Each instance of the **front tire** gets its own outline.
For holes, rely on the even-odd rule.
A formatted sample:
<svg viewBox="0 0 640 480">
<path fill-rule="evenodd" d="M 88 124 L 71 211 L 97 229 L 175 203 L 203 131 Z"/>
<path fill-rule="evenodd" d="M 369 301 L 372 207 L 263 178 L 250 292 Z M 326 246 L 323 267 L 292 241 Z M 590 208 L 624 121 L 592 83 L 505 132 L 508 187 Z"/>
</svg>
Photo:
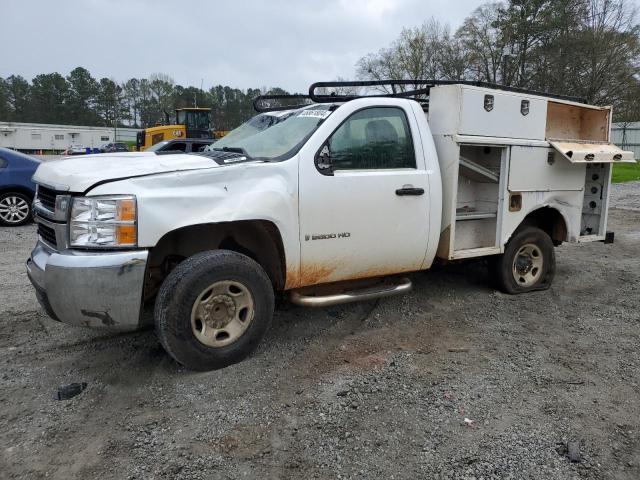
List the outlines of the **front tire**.
<svg viewBox="0 0 640 480">
<path fill-rule="evenodd" d="M 547 233 L 538 228 L 529 226 L 518 228 L 507 245 L 504 254 L 494 257 L 492 266 L 497 287 L 504 292 L 510 294 L 515 294 L 548 289 L 552 283 L 555 273 L 555 256 L 553 242 Z"/>
<path fill-rule="evenodd" d="M 274 293 L 270 280 L 262 267 L 249 257 L 232 251 L 218 250 L 198 253 L 179 264 L 165 279 L 157 296 L 154 314 L 156 333 L 163 347 L 175 360 L 190 369 L 203 371 L 221 368 L 241 361 L 255 349 L 270 326 L 274 308 Z"/>
<path fill-rule="evenodd" d="M 31 221 L 32 214 L 31 207 L 31 199 L 25 194 L 18 192 L 7 192 L 0 195 L 0 226 L 21 226 Z"/>
</svg>

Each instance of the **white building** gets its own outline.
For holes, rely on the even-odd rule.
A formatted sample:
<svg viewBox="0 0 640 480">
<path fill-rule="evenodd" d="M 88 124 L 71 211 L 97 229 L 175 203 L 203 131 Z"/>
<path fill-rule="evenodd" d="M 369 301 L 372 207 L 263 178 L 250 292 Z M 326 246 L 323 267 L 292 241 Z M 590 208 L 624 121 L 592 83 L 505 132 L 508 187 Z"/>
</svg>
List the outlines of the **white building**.
<svg viewBox="0 0 640 480">
<path fill-rule="evenodd" d="M 27 153 L 55 153 L 63 151 L 72 145 L 80 145 L 90 149 L 98 148 L 106 143 L 117 141 L 122 142 L 135 142 L 137 129 L 127 128 L 118 128 L 114 132 L 114 128 L 66 125 L 59 125 L 28 123 L 0 122 L 0 146 L 9 148 Z"/>
</svg>

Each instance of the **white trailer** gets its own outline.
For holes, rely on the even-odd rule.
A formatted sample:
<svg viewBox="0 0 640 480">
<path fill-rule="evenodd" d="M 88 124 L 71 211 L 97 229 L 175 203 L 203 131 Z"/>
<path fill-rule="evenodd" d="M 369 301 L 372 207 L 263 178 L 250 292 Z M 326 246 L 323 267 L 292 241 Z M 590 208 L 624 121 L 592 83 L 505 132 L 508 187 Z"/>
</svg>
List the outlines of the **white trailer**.
<svg viewBox="0 0 640 480">
<path fill-rule="evenodd" d="M 164 155 L 148 152 L 70 158 L 41 164 L 34 178 L 38 185 L 35 207 L 39 238 L 26 267 L 42 306 L 54 318 L 75 325 L 131 330 L 142 326 L 142 306 L 154 305 L 155 328 L 162 345 L 176 360 L 194 369 L 218 368 L 241 360 L 253 350 L 270 325 L 275 295 L 282 295 L 303 306 L 321 306 L 406 292 L 412 285 L 406 273 L 430 268 L 434 262 L 487 256 L 499 288 L 513 294 L 549 288 L 555 272 L 554 246 L 567 242 L 613 241 L 606 229 L 611 167 L 615 162 L 633 162 L 633 155 L 610 144 L 611 108 L 588 105 L 568 98 L 465 83 L 392 81 L 343 83 L 339 86 L 390 86 L 395 90 L 417 82 L 410 92 L 356 96 L 316 95 L 315 89 L 336 86 L 336 82 L 312 85 L 309 96 L 318 104 L 303 106 L 282 122 L 232 143 L 214 144 L 211 151 L 191 154 Z"/>
<path fill-rule="evenodd" d="M 0 147 L 8 148 L 26 153 L 53 152 L 60 152 L 73 145 L 77 145 L 90 149 L 98 148 L 107 143 L 117 141 L 135 141 L 137 130 L 128 128 L 96 127 L 86 126 L 29 123 L 13 122 L 0 122 Z"/>
</svg>

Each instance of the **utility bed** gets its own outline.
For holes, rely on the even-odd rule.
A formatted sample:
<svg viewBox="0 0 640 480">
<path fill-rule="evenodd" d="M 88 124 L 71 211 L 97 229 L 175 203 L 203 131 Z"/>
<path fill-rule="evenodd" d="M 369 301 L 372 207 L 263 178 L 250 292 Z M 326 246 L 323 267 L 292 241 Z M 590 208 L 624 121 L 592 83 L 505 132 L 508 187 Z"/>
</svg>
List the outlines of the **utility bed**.
<svg viewBox="0 0 640 480">
<path fill-rule="evenodd" d="M 610 143 L 611 108 L 593 106 L 567 100 L 460 84 L 434 86 L 430 90 L 427 118 L 433 135 L 440 163 L 443 186 L 443 206 L 439 258 L 454 259 L 503 253 L 510 231 L 535 209 L 551 207 L 563 216 L 566 232 L 556 232 L 554 240 L 578 242 L 605 240 L 608 200 L 612 163 L 634 161 L 632 152 L 625 152 Z"/>
</svg>

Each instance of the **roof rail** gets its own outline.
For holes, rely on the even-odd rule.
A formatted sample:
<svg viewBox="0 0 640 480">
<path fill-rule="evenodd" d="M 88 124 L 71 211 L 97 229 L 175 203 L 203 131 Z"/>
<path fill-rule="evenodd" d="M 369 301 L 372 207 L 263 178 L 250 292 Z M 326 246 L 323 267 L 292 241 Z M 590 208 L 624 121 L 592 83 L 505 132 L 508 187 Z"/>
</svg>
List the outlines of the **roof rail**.
<svg viewBox="0 0 640 480">
<path fill-rule="evenodd" d="M 296 109 L 306 106 L 312 103 L 310 98 L 308 95 L 300 94 L 281 94 L 277 95 L 260 95 L 253 100 L 253 107 L 257 112 L 262 113 L 273 111 L 278 111 Z M 294 100 L 299 103 L 287 104 L 286 100 Z M 283 104 L 282 101 L 286 101 Z"/>
<path fill-rule="evenodd" d="M 376 97 L 410 98 L 419 102 L 426 111 L 428 107 L 428 96 L 431 88 L 440 85 L 453 85 L 457 84 L 474 86 L 547 97 L 582 103 L 587 103 L 585 99 L 580 97 L 555 94 L 486 82 L 461 80 L 434 80 L 430 79 L 398 80 L 388 79 L 390 80 L 345 81 L 316 82 L 309 87 L 309 97 L 313 102 L 320 103 L 345 102 L 359 98 Z M 348 88 L 351 87 L 382 87 L 384 92 L 363 95 L 334 93 L 328 94 L 319 94 L 315 91 L 322 88 Z M 402 91 L 407 87 L 412 87 L 412 90 Z"/>
</svg>

